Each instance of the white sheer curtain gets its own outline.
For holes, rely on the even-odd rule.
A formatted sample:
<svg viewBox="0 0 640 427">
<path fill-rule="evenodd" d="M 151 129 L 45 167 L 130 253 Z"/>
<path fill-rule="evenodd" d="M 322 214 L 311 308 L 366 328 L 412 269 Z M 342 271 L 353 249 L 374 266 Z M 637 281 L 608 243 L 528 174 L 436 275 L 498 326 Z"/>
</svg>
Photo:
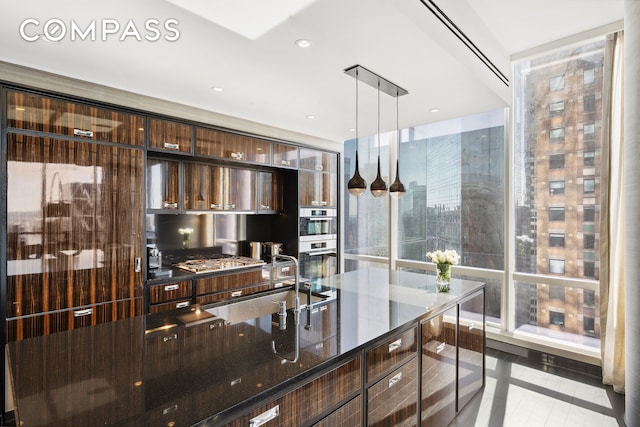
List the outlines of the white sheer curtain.
<svg viewBox="0 0 640 427">
<path fill-rule="evenodd" d="M 603 101 L 603 128 L 602 159 L 603 169 L 601 185 L 602 193 L 600 255 L 600 309 L 603 383 L 612 385 L 615 391 L 625 393 L 625 333 L 624 238 L 624 176 L 623 93 L 624 66 L 623 62 L 624 42 L 623 32 L 608 36 L 605 63 Z"/>
</svg>

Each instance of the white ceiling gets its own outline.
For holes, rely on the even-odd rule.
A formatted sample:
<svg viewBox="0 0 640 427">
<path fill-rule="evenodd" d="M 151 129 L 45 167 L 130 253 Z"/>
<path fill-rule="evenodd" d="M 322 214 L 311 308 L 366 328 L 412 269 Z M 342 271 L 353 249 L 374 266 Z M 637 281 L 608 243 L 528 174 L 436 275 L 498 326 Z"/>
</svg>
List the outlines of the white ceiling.
<svg viewBox="0 0 640 427">
<path fill-rule="evenodd" d="M 354 138 L 355 80 L 342 72 L 346 68 L 359 63 L 410 92 L 399 99 L 400 128 L 503 107 L 509 102 L 509 91 L 417 0 L 135 0 L 90 1 L 86 0 L 32 0 L 20 2 L 0 0 L 0 60 L 188 105 L 333 141 Z M 437 4 L 508 77 L 510 70 L 508 55 L 622 19 L 625 0 L 434 0 Z M 84 30 L 94 20 L 98 23 L 97 40 L 70 40 L 69 33 L 56 44 L 43 38 L 28 43 L 19 34 L 20 24 L 30 17 L 41 23 L 25 27 L 28 35 L 37 35 L 52 18 L 60 19 L 69 31 L 73 21 Z M 119 40 L 130 19 L 142 37 L 152 34 L 143 27 L 149 18 L 177 20 L 178 40 L 137 41 L 133 35 Z M 377 133 L 376 89 L 360 85 L 360 136 Z M 396 129 L 396 99 L 381 95 L 381 130 Z M 120 31 L 103 41 L 99 25 L 111 18 L 121 25 Z M 312 43 L 308 49 L 298 48 L 293 42 L 304 37 Z M 224 88 L 222 92 L 213 92 L 213 86 Z M 173 34 L 161 28 L 161 36 Z"/>
</svg>

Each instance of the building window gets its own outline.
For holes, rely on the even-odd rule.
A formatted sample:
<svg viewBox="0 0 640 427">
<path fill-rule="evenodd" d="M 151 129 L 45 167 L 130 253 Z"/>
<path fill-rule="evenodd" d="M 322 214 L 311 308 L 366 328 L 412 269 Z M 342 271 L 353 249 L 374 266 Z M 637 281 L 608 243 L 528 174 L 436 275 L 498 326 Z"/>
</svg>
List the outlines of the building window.
<svg viewBox="0 0 640 427">
<path fill-rule="evenodd" d="M 585 85 L 594 83 L 595 79 L 595 69 L 593 68 L 588 68 L 590 69 L 585 69 L 583 72 L 583 84 L 585 84 Z"/>
<path fill-rule="evenodd" d="M 565 300 L 565 287 L 563 286 L 550 285 L 549 288 L 549 299 L 563 301 Z"/>
<path fill-rule="evenodd" d="M 583 109 L 584 113 L 591 113 L 595 112 L 596 107 L 595 104 L 595 95 L 585 95 L 583 98 Z"/>
<path fill-rule="evenodd" d="M 583 209 L 583 221 L 586 222 L 594 222 L 595 220 L 595 208 L 592 206 L 585 206 Z"/>
<path fill-rule="evenodd" d="M 549 105 L 549 111 L 552 116 L 560 115 L 564 114 L 565 102 L 563 101 L 557 101 L 559 102 L 554 102 Z"/>
<path fill-rule="evenodd" d="M 583 304 L 587 306 L 595 306 L 595 291 L 591 290 L 584 290 L 583 293 Z"/>
<path fill-rule="evenodd" d="M 549 221 L 564 221 L 565 219 L 565 208 L 563 207 L 550 207 L 549 210 Z"/>
<path fill-rule="evenodd" d="M 565 261 L 562 259 L 550 259 L 549 262 L 549 271 L 550 273 L 559 274 L 564 274 L 565 270 Z"/>
<path fill-rule="evenodd" d="M 556 76 L 558 77 L 553 77 L 549 80 L 550 90 L 551 91 L 556 91 L 560 90 L 564 88 L 564 76 Z"/>
<path fill-rule="evenodd" d="M 583 248 L 586 249 L 595 249 L 595 235 L 593 234 L 584 234 L 583 237 Z"/>
<path fill-rule="evenodd" d="M 587 178 L 589 179 L 584 179 L 583 184 L 583 189 L 584 193 L 594 193 L 595 191 L 595 179 L 591 178 Z"/>
<path fill-rule="evenodd" d="M 595 319 L 591 317 L 583 317 L 583 326 L 585 335 L 589 335 L 591 336 L 595 335 Z"/>
<path fill-rule="evenodd" d="M 549 314 L 549 320 L 550 324 L 564 327 L 564 324 L 565 314 L 560 312 L 552 311 L 550 309 Z"/>
<path fill-rule="evenodd" d="M 563 153 L 559 154 L 553 154 L 549 156 L 549 168 L 552 169 L 559 169 L 564 168 L 565 160 L 564 162 L 565 157 Z"/>
<path fill-rule="evenodd" d="M 594 166 L 595 164 L 595 152 L 593 151 L 585 151 L 583 154 L 583 165 L 586 166 Z"/>
<path fill-rule="evenodd" d="M 565 193 L 565 184 L 563 180 L 561 181 L 550 181 L 549 184 L 550 191 L 550 195 L 564 195 Z"/>
<path fill-rule="evenodd" d="M 595 262 L 593 262 L 589 261 L 589 262 L 585 261 L 584 263 L 583 261 L 583 276 L 587 278 L 595 278 Z"/>
<path fill-rule="evenodd" d="M 583 129 L 584 140 L 594 140 L 595 138 L 595 126 L 592 122 L 591 124 L 584 124 Z"/>
<path fill-rule="evenodd" d="M 564 247 L 565 243 L 565 237 L 564 233 L 550 233 L 549 236 L 549 246 L 552 247 Z"/>
<path fill-rule="evenodd" d="M 550 129 L 549 133 L 550 143 L 556 143 L 563 142 L 565 137 L 565 130 L 563 126 L 562 128 L 558 128 Z"/>
</svg>

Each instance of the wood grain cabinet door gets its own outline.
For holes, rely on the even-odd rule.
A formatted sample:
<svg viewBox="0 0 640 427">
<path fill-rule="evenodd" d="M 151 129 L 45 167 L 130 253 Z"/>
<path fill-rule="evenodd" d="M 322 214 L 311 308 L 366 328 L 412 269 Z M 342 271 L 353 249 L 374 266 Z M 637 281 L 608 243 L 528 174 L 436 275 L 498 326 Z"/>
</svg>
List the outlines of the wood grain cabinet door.
<svg viewBox="0 0 640 427">
<path fill-rule="evenodd" d="M 196 133 L 196 154 L 201 156 L 214 157 L 233 161 L 257 163 L 266 165 L 270 163 L 271 157 L 271 142 L 254 137 L 213 129 L 197 128 Z"/>
<path fill-rule="evenodd" d="M 165 151 L 184 153 L 192 153 L 192 126 L 180 123 L 165 120 L 155 119 L 150 119 L 149 148 Z"/>
<path fill-rule="evenodd" d="M 146 175 L 146 208 L 156 210 L 177 210 L 180 208 L 179 201 L 179 162 L 170 160 L 147 158 Z"/>
<path fill-rule="evenodd" d="M 272 143 L 272 165 L 277 167 L 298 168 L 298 147 L 290 145 L 277 143 Z"/>
<path fill-rule="evenodd" d="M 119 143 L 135 146 L 142 146 L 144 142 L 144 117 L 125 112 L 78 102 L 72 102 L 52 97 L 44 96 L 27 92 L 13 91 L 7 91 L 7 127 L 59 135 L 96 141 Z"/>
<path fill-rule="evenodd" d="M 333 173 L 326 173 L 303 170 L 300 170 L 299 174 L 300 190 L 300 207 L 315 207 L 322 206 L 333 207 L 337 206 L 337 174 Z"/>
<path fill-rule="evenodd" d="M 458 381 L 458 410 L 462 409 L 473 397 L 478 390 L 484 385 L 484 351 L 485 332 L 484 327 L 484 292 L 480 292 L 459 304 L 459 316 L 458 339 L 459 354 Z"/>
<path fill-rule="evenodd" d="M 142 279 L 140 269 L 142 246 L 142 171 L 143 151 L 119 146 L 25 135 L 7 134 L 7 317 L 16 317 L 113 301 L 142 297 Z M 45 323 L 42 334 L 49 333 L 50 327 Z"/>
</svg>

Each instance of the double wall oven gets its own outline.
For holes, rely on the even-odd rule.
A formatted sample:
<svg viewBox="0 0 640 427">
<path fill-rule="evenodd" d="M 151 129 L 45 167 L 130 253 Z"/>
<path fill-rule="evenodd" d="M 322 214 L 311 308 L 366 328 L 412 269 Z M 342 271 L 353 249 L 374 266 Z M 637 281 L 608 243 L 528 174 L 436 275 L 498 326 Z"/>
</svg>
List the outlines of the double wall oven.
<svg viewBox="0 0 640 427">
<path fill-rule="evenodd" d="M 337 208 L 300 208 L 299 251 L 300 276 L 311 284 L 312 288 L 316 282 L 320 279 L 337 273 Z"/>
</svg>

